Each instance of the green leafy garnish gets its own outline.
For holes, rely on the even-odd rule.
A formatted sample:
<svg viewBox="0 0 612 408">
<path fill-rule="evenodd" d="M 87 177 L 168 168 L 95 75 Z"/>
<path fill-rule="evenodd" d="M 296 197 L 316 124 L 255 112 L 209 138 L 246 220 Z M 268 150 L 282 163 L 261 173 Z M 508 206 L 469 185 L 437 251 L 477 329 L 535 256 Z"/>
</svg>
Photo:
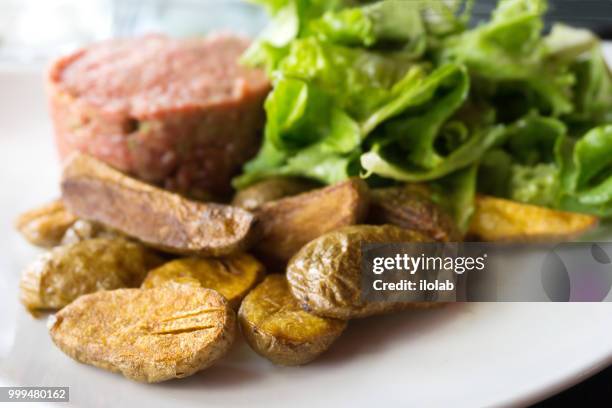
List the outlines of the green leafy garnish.
<svg viewBox="0 0 612 408">
<path fill-rule="evenodd" d="M 274 87 L 265 104 L 267 119 L 262 149 L 233 182 L 238 189 L 270 176 L 286 175 L 310 178 L 328 184 L 359 175 L 376 184 L 428 181 L 463 227 L 468 224 L 476 191 L 534 204 L 612 217 L 612 76 L 603 56 L 599 39 L 591 31 L 555 24 L 549 34 L 544 34 L 545 0 L 500 0 L 489 21 L 468 28 L 472 1 L 402 0 L 361 1 L 353 0 L 252 0 L 268 8 L 272 22 L 242 58 L 245 64 L 266 68 Z"/>
</svg>

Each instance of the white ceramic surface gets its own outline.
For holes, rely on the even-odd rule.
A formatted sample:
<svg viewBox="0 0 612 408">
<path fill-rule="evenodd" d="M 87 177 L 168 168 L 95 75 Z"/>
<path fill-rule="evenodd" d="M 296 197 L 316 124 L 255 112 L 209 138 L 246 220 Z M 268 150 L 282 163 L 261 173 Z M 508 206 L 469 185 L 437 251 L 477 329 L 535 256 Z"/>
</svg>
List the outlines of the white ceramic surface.
<svg viewBox="0 0 612 408">
<path fill-rule="evenodd" d="M 12 230 L 12 220 L 16 214 L 57 195 L 58 170 L 44 98 L 41 73 L 34 71 L 17 71 L 5 68 L 0 72 L 0 384 L 27 386 L 70 386 L 71 405 L 82 407 L 232 407 L 373 406 L 468 407 L 522 405 L 542 399 L 586 378 L 612 362 L 612 304 L 458 304 L 437 310 L 423 311 L 353 322 L 347 332 L 323 358 L 308 366 L 297 368 L 276 367 L 256 355 L 240 340 L 229 356 L 214 367 L 190 378 L 158 385 L 143 385 L 126 380 L 120 376 L 74 362 L 53 346 L 46 332 L 46 321 L 32 319 L 17 302 L 19 272 L 37 253 Z"/>
</svg>

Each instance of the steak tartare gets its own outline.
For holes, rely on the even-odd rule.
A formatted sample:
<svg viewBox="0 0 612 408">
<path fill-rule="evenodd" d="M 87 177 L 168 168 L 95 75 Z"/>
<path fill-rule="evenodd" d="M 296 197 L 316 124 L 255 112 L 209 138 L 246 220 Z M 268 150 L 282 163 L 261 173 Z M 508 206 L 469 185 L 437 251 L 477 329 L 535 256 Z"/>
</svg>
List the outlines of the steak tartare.
<svg viewBox="0 0 612 408">
<path fill-rule="evenodd" d="M 81 151 L 104 161 L 120 170 L 160 186 L 196 197 L 227 195 L 231 191 L 230 179 L 257 150 L 264 121 L 263 102 L 269 90 L 269 84 L 263 72 L 238 65 L 238 58 L 250 43 L 244 38 L 220 34 L 206 38 L 188 39 L 174 39 L 160 35 L 150 35 L 138 38 L 113 40 L 91 46 L 55 61 L 48 73 L 48 89 L 57 145 L 62 160 L 74 151 Z"/>
</svg>

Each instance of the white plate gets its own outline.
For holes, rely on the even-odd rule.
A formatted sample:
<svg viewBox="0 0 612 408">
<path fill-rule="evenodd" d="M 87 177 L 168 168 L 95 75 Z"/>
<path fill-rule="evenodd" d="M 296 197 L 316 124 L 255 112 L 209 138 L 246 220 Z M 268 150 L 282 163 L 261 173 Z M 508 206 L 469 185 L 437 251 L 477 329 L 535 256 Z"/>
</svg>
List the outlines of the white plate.
<svg viewBox="0 0 612 408">
<path fill-rule="evenodd" d="M 69 386 L 72 405 L 86 407 L 179 406 L 183 407 L 322 406 L 491 406 L 522 405 L 542 399 L 586 378 L 612 362 L 612 304 L 457 304 L 439 310 L 421 311 L 354 322 L 345 334 L 323 358 L 308 366 L 297 368 L 276 367 L 256 355 L 240 340 L 229 357 L 212 368 L 190 378 L 158 385 L 147 385 L 131 382 L 120 376 L 74 362 L 53 346 L 47 334 L 44 320 L 33 320 L 17 302 L 19 272 L 37 252 L 12 231 L 12 220 L 17 213 L 57 195 L 58 171 L 39 73 L 4 70 L 0 75 L 0 232 L 0 328 L 0 384 L 27 386 Z"/>
</svg>

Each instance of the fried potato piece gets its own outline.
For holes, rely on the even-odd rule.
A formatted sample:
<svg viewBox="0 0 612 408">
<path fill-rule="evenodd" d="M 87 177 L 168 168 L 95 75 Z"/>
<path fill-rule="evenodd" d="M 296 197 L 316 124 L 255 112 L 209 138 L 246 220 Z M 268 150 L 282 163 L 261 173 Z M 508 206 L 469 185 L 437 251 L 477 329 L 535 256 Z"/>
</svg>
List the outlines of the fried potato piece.
<svg viewBox="0 0 612 408">
<path fill-rule="evenodd" d="M 430 307 L 432 303 L 396 302 L 368 302 L 362 299 L 361 280 L 361 246 L 365 243 L 412 242 L 433 242 L 433 240 L 419 232 L 388 225 L 381 226 L 360 225 L 343 228 L 320 237 L 304 246 L 290 261 L 287 267 L 287 278 L 293 295 L 304 309 L 316 315 L 346 320 L 393 312 L 416 307 Z"/>
<path fill-rule="evenodd" d="M 291 294 L 285 276 L 276 274 L 268 276 L 263 282 L 247 295 L 240 308 L 238 318 L 242 332 L 249 345 L 259 354 L 276 364 L 283 365 L 300 365 L 308 363 L 327 350 L 346 328 L 347 322 L 342 320 L 318 317 L 301 309 L 299 304 Z"/>
<path fill-rule="evenodd" d="M 262 181 L 237 192 L 232 201 L 232 205 L 243 208 L 250 211 L 254 211 L 262 205 L 268 202 L 295 195 L 314 189 L 317 185 L 310 181 L 303 179 L 287 177 L 274 177 Z"/>
<path fill-rule="evenodd" d="M 590 215 L 552 210 L 548 208 L 530 205 L 503 199 L 481 195 L 476 198 L 476 209 L 467 235 L 483 241 L 533 242 L 560 239 L 567 240 L 575 238 L 597 226 L 598 218 Z"/>
<path fill-rule="evenodd" d="M 57 200 L 26 212 L 20 215 L 15 222 L 15 227 L 28 241 L 34 245 L 46 248 L 50 248 L 59 245 L 66 231 L 77 221 L 77 217 L 69 211 L 66 208 L 61 200 Z"/>
<path fill-rule="evenodd" d="M 233 308 L 237 309 L 245 295 L 264 277 L 264 266 L 253 257 L 247 254 L 238 254 L 224 258 L 209 259 L 199 258 L 190 258 L 175 260 L 165 264 L 149 272 L 141 287 L 147 289 L 169 285 L 177 285 L 187 284 L 216 290 L 225 297 Z"/>
<path fill-rule="evenodd" d="M 368 219 L 375 224 L 390 224 L 405 228 L 419 231 L 440 242 L 457 242 L 461 240 L 461 235 L 452 217 L 431 200 L 431 193 L 425 185 L 407 184 L 403 186 L 375 189 L 371 190 L 371 200 L 370 211 Z"/>
<path fill-rule="evenodd" d="M 122 374 L 126 377 L 138 381 L 151 383 L 189 376 L 211 365 L 228 351 L 235 337 L 235 314 L 225 299 L 213 290 L 185 285 L 173 287 L 169 286 L 147 290 L 133 289 L 123 289 L 99 292 L 83 296 L 57 313 L 50 327 L 50 334 L 53 341 L 62 351 L 77 361 Z"/>
<path fill-rule="evenodd" d="M 141 284 L 150 268 L 157 266 L 162 262 L 154 253 L 140 244 L 122 239 L 112 239 L 98 238 L 58 247 L 43 255 L 25 269 L 20 281 L 21 301 L 30 311 L 60 309 L 82 295 L 97 291 L 129 287 L 137 287 Z"/>
<path fill-rule="evenodd" d="M 351 179 L 332 186 L 271 202 L 262 205 L 257 213 L 260 220 L 263 236 L 255 248 L 265 257 L 286 261 L 308 242 L 326 233 L 345 226 L 359 223 L 364 219 L 368 211 L 369 195 L 367 186 L 363 180 L 357 179 Z"/>
<path fill-rule="evenodd" d="M 61 241 L 61 245 L 65 245 L 72 244 L 95 238 L 115 238 L 120 236 L 122 234 L 105 227 L 99 223 L 78 219 L 74 224 L 67 229 Z"/>
<path fill-rule="evenodd" d="M 155 247 L 174 253 L 208 256 L 220 256 L 240 251 L 248 245 L 256 219 L 254 215 L 240 208 L 217 204 L 196 202 L 129 177 L 95 159 L 85 155 L 78 154 L 70 158 L 64 168 L 62 179 L 62 197 L 67 207 L 79 217 L 100 223 Z"/>
</svg>

